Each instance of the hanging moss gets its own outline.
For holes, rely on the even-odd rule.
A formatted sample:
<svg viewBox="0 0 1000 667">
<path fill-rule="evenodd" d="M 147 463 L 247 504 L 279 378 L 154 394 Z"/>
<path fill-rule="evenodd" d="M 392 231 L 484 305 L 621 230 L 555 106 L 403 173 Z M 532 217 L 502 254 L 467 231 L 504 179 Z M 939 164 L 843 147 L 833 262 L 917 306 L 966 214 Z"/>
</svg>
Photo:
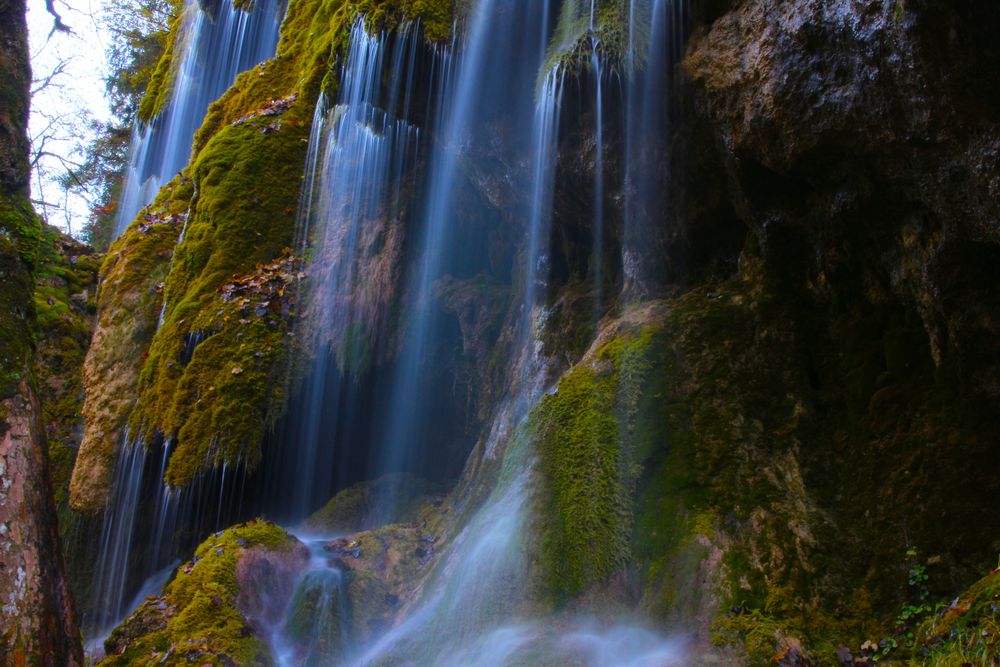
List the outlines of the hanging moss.
<svg viewBox="0 0 1000 667">
<path fill-rule="evenodd" d="M 629 543 L 633 524 L 632 497 L 636 475 L 632 447 L 632 429 L 642 384 L 649 367 L 646 358 L 652 331 L 647 331 L 639 335 L 631 334 L 608 341 L 588 360 L 571 370 L 561 381 L 555 393 L 544 397 L 530 418 L 537 441 L 546 499 L 555 509 L 543 515 L 542 565 L 550 593 L 556 601 L 568 600 L 624 565 L 631 557 Z"/>
<path fill-rule="evenodd" d="M 74 509 L 91 514 L 101 510 L 107 502 L 115 460 L 126 420 L 135 403 L 135 387 L 163 305 L 163 287 L 177 240 L 186 222 L 193 191 L 192 182 L 180 175 L 162 190 L 154 203 L 142 212 L 136 222 L 109 249 L 100 270 L 101 280 L 97 295 L 98 309 L 97 323 L 84 366 L 85 395 L 83 409 L 85 428 L 70 487 L 70 501 Z"/>
</svg>

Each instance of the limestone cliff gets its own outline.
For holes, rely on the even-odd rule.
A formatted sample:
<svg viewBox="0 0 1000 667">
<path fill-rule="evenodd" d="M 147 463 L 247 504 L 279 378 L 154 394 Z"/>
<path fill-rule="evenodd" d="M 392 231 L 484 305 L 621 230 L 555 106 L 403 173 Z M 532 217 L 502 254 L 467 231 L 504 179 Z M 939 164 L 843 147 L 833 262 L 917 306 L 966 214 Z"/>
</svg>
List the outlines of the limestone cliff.
<svg viewBox="0 0 1000 667">
<path fill-rule="evenodd" d="M 522 424 L 507 424 L 505 399 L 529 371 L 515 334 L 521 313 L 513 265 L 525 258 L 519 183 L 526 159 L 504 151 L 503 137 L 462 163 L 462 203 L 480 215 L 465 222 L 483 233 L 489 267 L 468 277 L 447 276 L 434 286 L 459 348 L 446 362 L 472 407 L 475 448 L 447 499 L 419 497 L 422 508 L 372 525 L 367 486 L 344 490 L 311 524 L 360 531 L 329 546 L 347 574 L 344 594 L 356 605 L 344 632 L 367 640 L 403 623 L 472 520 L 519 456 L 531 458 L 520 613 L 637 615 L 662 628 L 684 628 L 702 658 L 752 664 L 869 664 L 879 659 L 950 661 L 994 660 L 995 573 L 989 575 L 999 546 L 997 435 L 1000 431 L 1000 299 L 1000 164 L 998 15 L 985 0 L 959 4 L 924 0 L 721 0 L 693 5 L 683 27 L 683 56 L 665 79 L 667 152 L 653 160 L 650 178 L 671 206 L 644 212 L 652 222 L 628 258 L 624 205 L 637 189 L 624 147 L 633 131 L 620 115 L 595 136 L 591 62 L 606 48 L 614 76 L 631 77 L 622 51 L 623 6 L 602 2 L 592 29 L 580 3 L 559 3 L 575 14 L 559 27 L 547 62 L 567 65 L 566 112 L 560 132 L 543 314 L 535 324 L 545 386 Z M 223 463 L 261 464 L 263 442 L 287 399 L 277 378 L 290 359 L 299 267 L 313 258 L 288 254 L 310 120 L 321 91 L 334 95 L 350 22 L 360 13 L 391 31 L 409 17 L 422 16 L 431 42 L 449 34 L 450 13 L 437 4 L 291 1 L 277 57 L 245 75 L 212 109 L 196 141 L 191 164 L 115 245 L 104 267 L 98 328 L 87 362 L 87 434 L 74 475 L 74 504 L 99 510 L 123 429 L 147 442 L 176 437 L 165 480 L 181 487 Z M 407 252 L 403 218 L 386 215 L 364 229 L 367 284 L 357 291 L 367 319 L 356 330 L 332 323 L 331 345 L 346 374 L 365 375 L 377 343 L 391 351 Z M 189 590 L 196 561 L 158 599 L 145 604 L 120 630 L 150 655 L 168 654 L 168 639 L 194 644 L 203 626 L 182 627 L 179 608 L 199 601 Z M 229 604 L 246 582 L 228 580 L 220 604 L 238 637 L 213 636 L 205 654 L 263 651 L 246 612 Z M 593 253 L 593 191 L 599 153 L 603 160 L 605 245 Z M 198 553 L 231 548 L 228 534 L 209 537 Z M 113 664 L 127 660 L 129 645 L 112 644 Z M 932 605 L 962 593 L 947 613 L 936 614 Z M 506 607 L 490 599 L 484 616 Z"/>
</svg>

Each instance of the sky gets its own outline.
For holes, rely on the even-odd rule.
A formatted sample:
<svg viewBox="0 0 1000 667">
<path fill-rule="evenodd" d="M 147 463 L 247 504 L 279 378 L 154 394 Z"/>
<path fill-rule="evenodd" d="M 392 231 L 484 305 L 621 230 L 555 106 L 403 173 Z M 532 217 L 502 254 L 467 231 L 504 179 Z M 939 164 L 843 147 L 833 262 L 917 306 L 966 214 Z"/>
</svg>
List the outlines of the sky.
<svg viewBox="0 0 1000 667">
<path fill-rule="evenodd" d="M 50 154 L 40 158 L 32 180 L 32 197 L 37 211 L 49 223 L 77 235 L 89 216 L 90 204 L 80 197 L 68 197 L 54 180 L 66 173 L 67 166 L 82 161 L 82 149 L 91 137 L 89 122 L 106 121 L 111 117 L 103 80 L 108 67 L 106 56 L 107 35 L 100 24 L 104 5 L 98 0 L 56 0 L 56 8 L 73 33 L 52 32 L 53 18 L 46 10 L 44 0 L 28 0 L 27 16 L 34 82 L 29 132 L 32 138 L 33 155 L 40 150 Z M 46 78 L 61 68 L 46 86 L 42 86 Z"/>
</svg>

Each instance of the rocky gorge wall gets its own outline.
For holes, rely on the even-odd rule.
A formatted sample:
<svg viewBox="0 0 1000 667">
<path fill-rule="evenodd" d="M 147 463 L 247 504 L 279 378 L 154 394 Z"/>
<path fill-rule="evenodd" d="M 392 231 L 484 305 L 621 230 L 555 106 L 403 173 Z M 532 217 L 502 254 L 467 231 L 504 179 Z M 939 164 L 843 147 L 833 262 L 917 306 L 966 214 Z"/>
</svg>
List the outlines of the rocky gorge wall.
<svg viewBox="0 0 1000 667">
<path fill-rule="evenodd" d="M 35 215 L 29 199 L 29 147 L 27 127 L 31 76 L 24 2 L 0 3 L 0 205 L 0 663 L 19 665 L 83 665 L 83 653 L 75 608 L 64 566 L 50 470 L 52 466 L 33 366 L 38 323 L 34 295 L 35 272 L 42 267 L 50 238 Z"/>
<path fill-rule="evenodd" d="M 691 634 L 700 654 L 757 664 L 864 664 L 875 657 L 946 662 L 992 655 L 994 575 L 961 592 L 991 570 L 998 549 L 996 435 L 997 411 L 998 131 L 996 16 L 986 1 L 958 5 L 927 0 L 748 0 L 693 4 L 685 53 L 667 91 L 676 107 L 661 183 L 673 204 L 651 236 L 644 261 L 660 268 L 641 294 L 610 298 L 599 322 L 591 322 L 584 192 L 593 178 L 593 124 L 584 100 L 569 100 L 580 119 L 564 129 L 555 198 L 550 316 L 542 334 L 553 389 L 531 409 L 523 439 L 538 455 L 530 527 L 532 604 L 550 614 L 585 608 L 613 617 L 626 611 Z M 212 109 L 197 139 L 191 164 L 112 248 L 102 270 L 96 333 L 86 361 L 86 429 L 70 493 L 74 507 L 92 512 L 103 506 L 123 427 L 149 441 L 177 436 L 166 479 L 181 487 L 222 462 L 260 463 L 264 440 L 286 397 L 273 378 L 288 353 L 289 309 L 272 296 L 263 310 L 222 296 L 281 275 L 283 250 L 292 244 L 297 196 L 314 103 L 321 89 L 333 94 L 349 26 L 359 12 L 391 30 L 404 17 L 422 17 L 431 43 L 449 34 L 452 8 L 444 4 L 291 1 L 277 58 L 245 74 Z M 298 550 L 268 528 L 254 525 L 211 537 L 202 549 L 224 559 L 225 587 L 209 598 L 191 588 L 210 558 L 187 565 L 159 599 L 142 607 L 110 644 L 113 665 L 145 660 L 179 642 L 211 660 L 261 651 L 252 608 L 233 602 L 255 586 L 229 573 L 259 543 L 284 555 Z M 501 474 L 506 444 L 493 453 L 480 436 L 454 493 L 406 516 L 406 526 L 361 533 L 350 593 L 404 603 L 365 608 L 354 621 L 359 636 L 400 622 L 432 567 Z M 506 292 L 491 277 L 481 285 L 457 283 L 441 294 L 452 303 L 467 354 L 479 356 L 462 375 L 481 402 L 482 421 L 512 380 L 495 368 L 514 361 L 506 350 L 489 359 L 490 342 L 510 341 L 513 313 L 495 304 Z M 628 282 L 619 252 L 624 232 L 611 224 L 603 289 L 617 296 Z M 470 173 L 471 187 L 501 210 L 509 194 L 500 172 Z M 224 610 L 236 636 L 204 636 L 203 614 L 213 606 Z M 624 165 L 607 164 L 608 201 L 622 201 Z M 426 562 L 392 557 L 422 547 L 425 530 L 439 539 Z M 609 146 L 624 141 L 624 127 L 605 136 Z M 944 616 L 931 607 L 958 595 Z M 184 355 L 195 334 L 203 338 L 194 355 Z"/>
</svg>

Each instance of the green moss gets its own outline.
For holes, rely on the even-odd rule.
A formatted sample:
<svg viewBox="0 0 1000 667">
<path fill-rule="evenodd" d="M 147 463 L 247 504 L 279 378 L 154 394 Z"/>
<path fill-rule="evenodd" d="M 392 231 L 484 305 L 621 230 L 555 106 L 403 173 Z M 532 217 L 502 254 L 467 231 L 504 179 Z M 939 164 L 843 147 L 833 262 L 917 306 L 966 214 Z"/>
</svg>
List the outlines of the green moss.
<svg viewBox="0 0 1000 667">
<path fill-rule="evenodd" d="M 175 1 L 171 3 L 174 17 L 171 21 L 169 32 L 161 37 L 163 45 L 163 51 L 152 72 L 142 72 L 138 74 L 144 79 L 149 78 L 144 95 L 137 112 L 137 116 L 140 121 L 148 123 L 156 117 L 170 99 L 179 63 L 175 61 L 175 53 L 182 38 L 181 31 L 183 25 L 184 3 Z"/>
<path fill-rule="evenodd" d="M 160 597 L 152 599 L 114 631 L 106 644 L 110 652 L 121 651 L 106 658 L 100 665 L 173 665 L 191 663 L 217 665 L 272 664 L 266 644 L 251 631 L 236 605 L 239 583 L 237 577 L 237 564 L 246 550 L 257 547 L 270 551 L 288 551 L 298 543 L 280 528 L 264 521 L 252 521 L 210 537 L 197 550 L 192 561 L 179 569 Z M 149 604 L 167 611 L 151 623 Z"/>
<path fill-rule="evenodd" d="M 48 446 L 49 466 L 62 544 L 83 548 L 92 535 L 78 532 L 81 520 L 69 507 L 69 484 L 83 430 L 82 408 L 84 387 L 83 368 L 94 322 L 94 301 L 100 257 L 87 247 L 49 226 L 41 229 L 34 300 L 38 318 L 37 345 L 33 363 L 33 373 L 41 406 L 41 416 Z M 67 571 L 77 596 L 86 591 L 90 578 L 90 563 L 88 558 L 66 557 Z"/>
<path fill-rule="evenodd" d="M 633 53 L 628 54 L 630 23 L 629 4 L 604 0 L 597 2 L 593 30 L 590 23 L 590 3 L 577 0 L 563 0 L 557 28 L 549 45 L 547 58 L 539 74 L 539 83 L 543 82 L 546 75 L 555 68 L 576 77 L 592 67 L 592 56 L 595 48 L 604 67 L 632 75 L 631 68 L 642 68 L 647 54 L 649 17 L 638 16 L 631 22 L 636 32 L 632 37 Z M 646 12 L 650 9 L 644 5 L 637 5 L 635 11 Z"/>
<path fill-rule="evenodd" d="M 915 637 L 915 657 L 922 658 L 922 663 L 934 667 L 948 667 L 966 665 L 991 665 L 1000 662 L 1000 570 L 995 570 L 977 582 L 920 626 Z"/>
<path fill-rule="evenodd" d="M 19 382 L 25 379 L 25 373 L 33 347 L 32 329 L 35 322 L 33 273 L 38 263 L 38 250 L 41 226 L 26 197 L 11 195 L 0 195 L 0 286 L 0 366 L 0 399 L 8 398 L 15 393 Z"/>
<path fill-rule="evenodd" d="M 542 564 L 550 594 L 557 601 L 565 601 L 605 578 L 630 560 L 630 540 L 633 522 L 632 499 L 637 472 L 631 445 L 631 433 L 644 377 L 649 368 L 646 357 L 652 333 L 648 331 L 640 335 L 619 337 L 603 345 L 592 359 L 572 369 L 561 381 L 556 392 L 543 398 L 531 416 L 531 423 L 537 439 L 541 473 L 544 480 L 546 503 L 552 502 L 555 510 L 545 513 L 542 544 Z"/>
</svg>

